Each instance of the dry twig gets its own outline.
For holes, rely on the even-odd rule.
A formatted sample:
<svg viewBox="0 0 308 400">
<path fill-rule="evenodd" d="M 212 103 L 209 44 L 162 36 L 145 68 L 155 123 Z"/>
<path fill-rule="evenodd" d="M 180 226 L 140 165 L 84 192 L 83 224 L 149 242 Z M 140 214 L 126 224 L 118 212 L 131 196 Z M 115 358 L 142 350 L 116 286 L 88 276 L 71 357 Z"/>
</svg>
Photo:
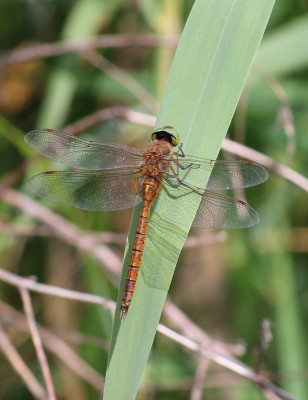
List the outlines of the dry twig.
<svg viewBox="0 0 308 400">
<path fill-rule="evenodd" d="M 46 349 L 60 359 L 64 364 L 81 378 L 100 391 L 104 381 L 103 377 L 93 368 L 82 359 L 67 343 L 51 332 L 49 330 L 38 325 L 39 333 Z M 24 317 L 10 306 L 0 301 L 0 313 L 2 321 L 23 331 L 28 332 L 29 327 Z"/>
<path fill-rule="evenodd" d="M 200 357 L 196 370 L 194 382 L 192 387 L 190 396 L 190 400 L 202 400 L 203 384 L 204 378 L 208 370 L 209 366 L 209 360 L 208 358 Z"/>
<path fill-rule="evenodd" d="M 126 34 L 124 35 L 103 35 L 92 38 L 73 40 L 69 40 L 52 43 L 32 45 L 14 50 L 0 56 L 0 68 L 13 64 L 30 61 L 40 58 L 46 58 L 60 55 L 71 52 L 80 53 L 97 48 L 111 48 L 130 47 L 161 46 L 174 48 L 178 45 L 179 37 L 169 37 L 150 34 Z"/>
<path fill-rule="evenodd" d="M 95 51 L 82 53 L 82 57 L 93 65 L 101 70 L 106 73 L 114 79 L 120 83 L 140 101 L 149 111 L 155 112 L 159 109 L 159 104 L 153 95 L 152 95 L 129 74 L 122 69 L 117 66 Z"/>
<path fill-rule="evenodd" d="M 216 352 L 214 348 L 203 347 L 203 346 L 196 342 L 175 332 L 164 326 L 160 325 L 157 330 L 162 333 L 166 336 L 171 338 L 175 341 L 183 345 L 192 351 L 193 351 L 206 358 L 207 358 L 224 367 L 231 370 L 237 374 L 242 376 L 254 382 L 263 390 L 265 389 L 279 395 L 282 400 L 300 400 L 286 392 L 278 387 L 272 384 L 269 380 L 254 373 L 252 369 L 247 366 L 239 361 L 218 353 Z"/>
<path fill-rule="evenodd" d="M 253 71 L 263 79 L 269 86 L 280 103 L 280 109 L 277 120 L 281 125 L 286 133 L 287 141 L 286 157 L 288 162 L 292 158 L 295 152 L 296 147 L 295 138 L 296 134 L 293 115 L 286 92 L 280 82 L 270 73 L 259 66 L 253 65 Z"/>
<path fill-rule="evenodd" d="M 32 308 L 31 299 L 28 290 L 23 287 L 19 287 L 19 289 L 23 303 L 25 313 L 27 321 L 32 338 L 37 354 L 39 362 L 45 382 L 48 394 L 48 400 L 56 400 L 56 397 L 54 387 L 51 376 L 50 370 L 48 364 L 47 358 L 44 351 L 39 333 L 35 320 L 34 313 Z"/>
<path fill-rule="evenodd" d="M 85 303 L 98 305 L 112 312 L 116 311 L 115 310 L 115 302 L 111 300 L 105 299 L 99 296 L 94 295 L 71 290 L 62 288 L 55 286 L 38 283 L 32 279 L 28 278 L 24 278 L 7 271 L 0 269 L 0 280 L 17 287 L 22 287 L 29 290 L 44 294 L 68 299 L 83 302 Z"/>
<path fill-rule="evenodd" d="M 118 277 L 120 274 L 122 267 L 121 260 L 116 256 L 114 252 L 107 247 L 101 244 L 97 245 L 95 241 L 90 237 L 81 233 L 79 229 L 59 215 L 44 207 L 37 202 L 22 194 L 10 188 L 1 186 L 0 189 L 0 196 L 3 200 L 44 223 L 54 230 L 61 239 L 83 251 L 87 252 L 105 266 L 106 270 L 111 273 L 111 277 L 114 282 L 118 282 Z"/>
<path fill-rule="evenodd" d="M 248 159 L 258 163 L 270 169 L 274 172 L 300 188 L 308 192 L 308 179 L 299 173 L 285 165 L 277 162 L 262 153 L 261 153 L 242 144 L 238 143 L 226 138 L 222 145 L 222 149 L 239 157 Z M 124 108 L 118 109 L 118 116 L 131 122 L 151 127 L 155 125 L 156 117 L 136 111 L 132 112 Z M 100 122 L 98 113 L 95 113 L 95 119 L 88 115 L 87 120 L 87 128 L 92 127 L 91 123 L 96 124 Z M 72 131 L 68 133 L 77 134 L 77 130 Z"/>
<path fill-rule="evenodd" d="M 3 353 L 6 357 L 16 372 L 21 378 L 24 383 L 28 389 L 36 399 L 43 400 L 47 400 L 47 395 L 44 389 L 40 384 L 27 366 L 22 359 L 6 334 L 0 324 L 0 346 Z"/>
<path fill-rule="evenodd" d="M 230 355 L 230 351 L 232 347 L 228 348 L 228 346 L 212 339 L 169 301 L 167 304 L 167 315 L 172 318 L 172 322 L 176 323 L 180 326 L 182 331 L 186 332 L 187 336 L 182 335 L 161 324 L 158 325 L 158 331 L 176 342 L 197 353 L 197 354 L 231 370 L 238 374 L 255 382 L 262 388 L 277 394 L 284 400 L 295 400 L 297 399 L 271 383 L 269 380 L 254 373 L 253 370 Z M 43 328 L 39 330 L 46 347 L 54 352 L 57 347 L 57 355 L 62 358 L 65 353 L 64 361 L 77 373 L 85 379 L 77 367 L 80 365 L 80 360 L 76 354 L 61 340 Z M 27 279 L 19 277 L 6 271 L 0 271 L 0 279 L 17 286 L 28 285 Z M 87 379 L 96 387 L 101 384 L 101 380 L 90 367 L 86 365 L 86 369 L 83 365 L 83 374 L 85 368 Z M 82 300 L 77 297 L 81 294 L 68 290 L 64 297 L 75 298 L 79 301 L 88 301 L 86 299 Z M 102 305 L 104 303 L 100 297 L 88 295 L 91 303 Z M 49 286 L 48 294 L 52 294 L 52 290 L 58 295 L 64 294 L 59 288 Z M 36 284 L 30 290 L 36 290 L 37 285 L 42 293 L 42 286 L 48 285 Z M 192 336 L 200 338 L 193 340 L 189 338 Z M 66 296 L 68 292 L 72 292 L 70 296 Z M 4 305 L 0 303 L 2 309 Z"/>
<path fill-rule="evenodd" d="M 269 157 L 257 151 L 239 143 L 234 142 L 229 139 L 225 139 L 223 143 L 222 148 L 226 151 L 238 156 L 254 161 L 266 167 L 295 185 L 307 192 L 308 192 L 308 179 L 294 170 L 290 168 L 283 164 L 278 163 Z"/>
</svg>

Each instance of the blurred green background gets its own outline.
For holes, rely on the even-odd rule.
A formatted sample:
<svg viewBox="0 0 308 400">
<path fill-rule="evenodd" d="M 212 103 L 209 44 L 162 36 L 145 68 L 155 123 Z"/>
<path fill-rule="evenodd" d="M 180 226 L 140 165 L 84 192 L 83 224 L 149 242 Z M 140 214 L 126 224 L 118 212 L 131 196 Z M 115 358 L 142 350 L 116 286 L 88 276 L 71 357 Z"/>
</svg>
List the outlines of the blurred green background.
<svg viewBox="0 0 308 400">
<path fill-rule="evenodd" d="M 32 197 L 25 189 L 25 181 L 36 172 L 62 168 L 53 161 L 36 157 L 22 139 L 26 132 L 36 128 L 61 129 L 100 110 L 109 109 L 109 115 L 83 131 L 81 136 L 99 141 L 118 142 L 142 149 L 146 148 L 151 130 L 149 123 L 120 117 L 126 109 L 156 116 L 175 49 L 173 45 L 127 46 L 96 49 L 101 57 L 99 66 L 93 60 L 93 53 L 74 53 L 37 58 L 21 63 L 8 63 L 6 56 L 14 50 L 41 43 L 54 43 L 61 40 L 80 39 L 101 35 L 120 35 L 137 34 L 135 40 L 147 40 L 146 34 L 176 36 L 181 33 L 192 6 L 192 1 L 153 0 L 117 1 L 5 1 L 0 2 L 0 168 L 2 180 L 9 181 L 12 187 Z M 262 320 L 270 319 L 273 339 L 268 350 L 262 358 L 261 369 L 268 372 L 271 380 L 304 400 L 308 393 L 307 333 L 308 313 L 308 277 L 307 262 L 308 240 L 308 218 L 307 195 L 303 190 L 271 172 L 269 182 L 246 191 L 247 200 L 261 215 L 261 224 L 255 228 L 238 231 L 228 231 L 225 239 L 184 249 L 177 268 L 169 295 L 173 302 L 214 338 L 230 343 L 246 343 L 246 351 L 241 360 L 252 367 L 256 366 Z M 308 2 L 304 0 L 281 0 L 276 4 L 253 68 L 229 131 L 230 138 L 243 143 L 307 176 L 308 126 Z M 117 289 L 104 268 L 92 257 L 52 235 L 30 235 L 31 231 L 39 222 L 11 205 L 0 202 L 0 267 L 21 276 L 36 276 L 38 281 L 116 299 Z M 34 293 L 32 299 L 37 321 L 66 341 L 82 358 L 103 375 L 105 374 L 112 323 L 109 313 L 98 307 Z M 199 358 L 158 334 L 153 347 L 139 394 L 139 399 L 189 399 Z M 0 281 L 0 322 L 28 366 L 40 380 L 41 374 L 29 335 L 8 321 L 18 317 L 6 305 L 22 311 L 20 296 L 16 289 Z M 130 222 L 131 211 L 104 214 L 87 212 L 42 201 L 45 206 L 55 211 L 81 229 L 100 232 L 127 233 Z M 263 394 L 249 382 L 238 379 L 234 374 L 211 364 L 205 383 L 203 399 L 264 399 Z M 54 355 L 47 353 L 59 399 L 82 399 L 97 398 L 99 390 L 77 375 Z M 0 353 L 0 399 L 32 399 L 29 393 L 4 356 Z M 120 257 L 123 253 L 125 238 L 116 236 L 108 246 Z M 213 233 L 193 230 L 190 235 L 212 239 Z M 28 228 L 26 234 L 20 232 L 20 228 Z"/>
</svg>

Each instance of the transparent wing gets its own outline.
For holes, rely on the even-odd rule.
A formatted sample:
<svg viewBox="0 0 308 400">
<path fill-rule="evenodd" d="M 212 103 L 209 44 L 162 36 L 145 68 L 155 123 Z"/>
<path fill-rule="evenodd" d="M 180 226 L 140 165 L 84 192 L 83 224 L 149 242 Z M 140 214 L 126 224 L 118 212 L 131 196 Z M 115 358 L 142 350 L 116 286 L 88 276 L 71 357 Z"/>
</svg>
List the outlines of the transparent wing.
<svg viewBox="0 0 308 400">
<path fill-rule="evenodd" d="M 134 180 L 140 177 L 140 173 L 136 172 L 128 175 L 124 170 L 123 174 L 79 172 L 63 172 L 49 171 L 33 176 L 27 183 L 26 187 L 32 192 L 41 197 L 52 201 L 70 205 L 86 210 L 99 211 L 110 211 L 126 209 L 133 207 L 142 200 L 137 196 L 134 185 Z"/>
<path fill-rule="evenodd" d="M 212 190 L 221 190 L 237 188 L 243 188 L 253 186 L 262 183 L 268 179 L 268 172 L 263 166 L 249 161 L 216 161 L 199 158 L 197 157 L 188 156 L 182 158 L 178 157 L 177 162 L 181 165 L 182 169 L 174 163 L 172 163 L 176 172 L 180 179 L 199 187 L 205 189 L 202 179 L 205 175 L 204 172 L 207 171 L 210 175 L 206 188 Z"/>
<path fill-rule="evenodd" d="M 192 225 L 193 227 L 206 228 L 233 229 L 251 227 L 259 224 L 260 220 L 258 213 L 253 208 L 243 201 L 224 196 L 220 194 L 206 190 L 205 194 L 203 196 Z"/>
<path fill-rule="evenodd" d="M 46 129 L 40 129 L 29 132 L 25 136 L 25 140 L 28 145 L 43 155 L 60 162 L 70 167 L 79 169 L 98 170 L 110 169 L 128 167 L 137 167 L 142 160 L 143 153 L 136 149 L 124 145 L 100 143 L 82 139 L 58 131 Z"/>
<path fill-rule="evenodd" d="M 254 209 L 245 202 L 228 197 L 209 190 L 202 191 L 195 188 L 195 189 L 178 184 L 171 180 L 167 177 L 162 188 L 162 195 L 166 195 L 166 201 L 164 201 L 164 207 L 160 209 L 162 216 L 167 219 L 185 225 L 190 224 L 189 217 L 190 213 L 189 210 L 194 209 L 198 207 L 192 226 L 203 228 L 227 228 L 231 229 L 249 227 L 256 225 L 260 222 L 258 214 Z M 168 202 L 168 198 L 182 199 L 178 202 Z"/>
</svg>

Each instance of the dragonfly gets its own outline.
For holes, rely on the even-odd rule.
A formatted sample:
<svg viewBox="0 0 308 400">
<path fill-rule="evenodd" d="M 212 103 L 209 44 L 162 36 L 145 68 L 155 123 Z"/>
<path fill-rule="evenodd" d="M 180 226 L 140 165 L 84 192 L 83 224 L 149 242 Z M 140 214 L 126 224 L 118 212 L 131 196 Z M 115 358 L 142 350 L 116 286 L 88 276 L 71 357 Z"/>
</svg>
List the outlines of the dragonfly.
<svg viewBox="0 0 308 400">
<path fill-rule="evenodd" d="M 153 131 L 150 144 L 145 152 L 122 144 L 100 143 L 75 137 L 65 133 L 49 129 L 38 129 L 25 134 L 25 142 L 41 154 L 74 169 L 73 171 L 47 171 L 34 176 L 27 182 L 27 189 L 45 199 L 77 207 L 84 210 L 101 211 L 113 211 L 131 208 L 143 202 L 137 226 L 121 303 L 120 319 L 125 319 L 132 300 L 142 260 L 150 216 L 150 209 L 156 198 L 164 193 L 167 199 L 160 211 L 162 217 L 171 222 L 202 228 L 242 228 L 254 226 L 260 222 L 259 214 L 244 201 L 231 198 L 216 192 L 224 189 L 244 188 L 260 184 L 268 179 L 268 171 L 262 166 L 250 161 L 236 161 L 212 160 L 184 154 L 178 134 L 172 126 L 166 126 Z M 189 211 L 193 206 L 197 210 L 192 225 Z M 206 185 L 202 184 L 202 178 L 207 174 L 209 178 Z M 171 199 L 183 199 L 176 205 Z"/>
</svg>

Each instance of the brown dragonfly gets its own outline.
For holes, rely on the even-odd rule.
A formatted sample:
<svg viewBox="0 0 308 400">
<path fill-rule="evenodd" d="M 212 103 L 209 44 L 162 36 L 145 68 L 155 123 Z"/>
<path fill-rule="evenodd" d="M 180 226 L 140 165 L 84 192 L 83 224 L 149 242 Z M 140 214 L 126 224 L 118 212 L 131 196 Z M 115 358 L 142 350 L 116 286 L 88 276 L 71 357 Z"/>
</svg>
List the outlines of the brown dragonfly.
<svg viewBox="0 0 308 400">
<path fill-rule="evenodd" d="M 176 132 L 173 127 L 165 127 L 152 132 L 151 143 L 145 152 L 120 144 L 99 143 L 74 137 L 62 132 L 46 129 L 35 130 L 26 134 L 25 141 L 39 153 L 73 168 L 87 171 L 54 171 L 44 172 L 34 176 L 27 182 L 27 188 L 37 195 L 49 200 L 74 206 L 82 209 L 96 211 L 112 211 L 135 207 L 138 203 L 143 202 L 131 254 L 128 272 L 122 299 L 120 318 L 125 319 L 132 299 L 141 264 L 148 226 L 151 205 L 161 191 L 168 199 L 177 198 L 183 199 L 176 208 L 173 201 L 166 201 L 160 210 L 161 216 L 171 221 L 186 225 L 190 223 L 188 210 L 193 207 L 197 210 L 192 226 L 203 228 L 237 228 L 250 227 L 258 224 L 260 220 L 256 211 L 243 201 L 230 198 L 216 192 L 218 190 L 250 187 L 261 183 L 268 179 L 268 172 L 264 167 L 249 161 L 218 161 L 185 155 Z M 205 179 L 206 173 L 209 179 L 205 187 L 201 182 Z M 177 151 L 172 150 L 177 146 Z"/>
</svg>

